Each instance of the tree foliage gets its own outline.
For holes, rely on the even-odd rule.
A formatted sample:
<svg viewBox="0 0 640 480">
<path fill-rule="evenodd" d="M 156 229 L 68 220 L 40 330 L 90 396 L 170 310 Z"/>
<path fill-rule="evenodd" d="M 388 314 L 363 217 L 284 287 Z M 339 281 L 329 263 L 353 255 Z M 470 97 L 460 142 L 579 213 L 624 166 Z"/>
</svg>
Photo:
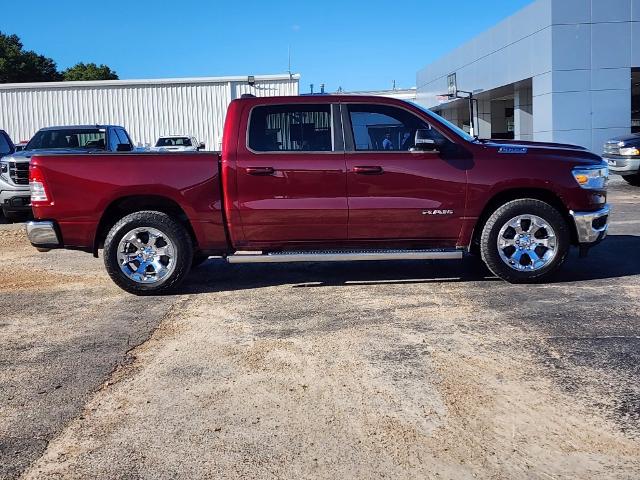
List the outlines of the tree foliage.
<svg viewBox="0 0 640 480">
<path fill-rule="evenodd" d="M 0 32 L 0 83 L 37 82 L 57 81 L 62 79 L 60 74 L 57 70 L 55 62 L 51 59 L 31 51 L 25 51 L 19 38 L 15 35 L 6 35 Z"/>
<path fill-rule="evenodd" d="M 78 63 L 62 72 L 63 78 L 66 81 L 83 81 L 106 80 L 118 80 L 118 75 L 106 65 L 103 64 L 98 66 L 94 63 L 90 63 L 86 64 L 82 63 Z"/>
<path fill-rule="evenodd" d="M 52 59 L 31 51 L 24 50 L 22 43 L 17 35 L 7 35 L 0 31 L 0 83 L 20 83 L 35 82 L 99 80 L 118 80 L 117 74 L 106 65 L 102 65 L 78 63 L 62 72 L 58 72 L 56 64 Z"/>
</svg>

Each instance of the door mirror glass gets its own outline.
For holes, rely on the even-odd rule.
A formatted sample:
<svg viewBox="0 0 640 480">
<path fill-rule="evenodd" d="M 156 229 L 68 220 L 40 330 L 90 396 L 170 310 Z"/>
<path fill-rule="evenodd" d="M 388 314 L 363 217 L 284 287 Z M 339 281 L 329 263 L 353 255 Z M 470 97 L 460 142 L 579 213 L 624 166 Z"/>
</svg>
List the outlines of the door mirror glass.
<svg viewBox="0 0 640 480">
<path fill-rule="evenodd" d="M 201 151 L 204 150 L 205 150 L 206 146 L 205 143 L 201 142 L 198 146 L 197 149 Z"/>
<path fill-rule="evenodd" d="M 437 151 L 438 147 L 433 137 L 432 133 L 430 129 L 417 129 L 415 136 L 415 146 L 414 150 L 419 151 Z"/>
</svg>

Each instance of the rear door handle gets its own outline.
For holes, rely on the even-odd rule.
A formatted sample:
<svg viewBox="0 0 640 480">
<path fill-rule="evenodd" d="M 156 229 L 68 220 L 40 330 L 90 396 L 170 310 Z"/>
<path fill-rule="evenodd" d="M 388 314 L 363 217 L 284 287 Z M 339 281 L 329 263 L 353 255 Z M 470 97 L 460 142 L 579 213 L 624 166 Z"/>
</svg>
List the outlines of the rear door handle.
<svg viewBox="0 0 640 480">
<path fill-rule="evenodd" d="M 247 174 L 257 176 L 268 176 L 272 175 L 276 172 L 275 171 L 273 167 L 247 167 L 246 170 Z"/>
<path fill-rule="evenodd" d="M 353 169 L 356 174 L 367 175 L 379 175 L 384 173 L 383 167 L 379 166 L 357 166 Z"/>
</svg>

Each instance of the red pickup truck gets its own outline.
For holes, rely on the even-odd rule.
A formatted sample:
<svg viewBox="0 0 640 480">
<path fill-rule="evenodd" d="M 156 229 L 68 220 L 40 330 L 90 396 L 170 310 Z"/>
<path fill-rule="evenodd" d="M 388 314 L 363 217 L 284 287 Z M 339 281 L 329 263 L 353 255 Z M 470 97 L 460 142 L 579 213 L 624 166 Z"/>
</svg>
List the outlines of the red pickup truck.
<svg viewBox="0 0 640 480">
<path fill-rule="evenodd" d="M 444 119 L 415 104 L 387 98 L 359 96 L 304 96 L 236 99 L 229 106 L 220 153 L 137 153 L 34 156 L 29 170 L 34 220 L 27 225 L 28 238 L 38 249 L 65 248 L 97 253 L 102 247 L 107 272 L 120 287 L 135 294 L 162 293 L 174 288 L 188 275 L 190 268 L 212 256 L 223 256 L 229 263 L 385 260 L 406 259 L 457 259 L 468 253 L 480 255 L 490 270 L 506 281 L 517 283 L 543 281 L 563 263 L 571 245 L 580 246 L 582 254 L 606 236 L 609 216 L 607 193 L 608 169 L 600 157 L 576 146 L 527 142 L 477 140 Z"/>
</svg>

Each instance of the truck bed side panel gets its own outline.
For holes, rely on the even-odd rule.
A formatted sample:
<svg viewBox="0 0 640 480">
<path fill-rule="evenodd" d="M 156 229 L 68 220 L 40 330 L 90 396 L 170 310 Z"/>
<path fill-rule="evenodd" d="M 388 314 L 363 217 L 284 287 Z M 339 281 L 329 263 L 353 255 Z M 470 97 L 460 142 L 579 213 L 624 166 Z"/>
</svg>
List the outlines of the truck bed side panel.
<svg viewBox="0 0 640 480">
<path fill-rule="evenodd" d="M 51 219 L 58 222 L 65 246 L 88 249 L 93 247 L 97 227 L 104 213 L 110 205 L 126 197 L 139 196 L 157 196 L 172 200 L 185 212 L 193 228 L 199 248 L 206 250 L 227 250 L 227 241 L 223 221 L 219 174 L 219 155 L 215 153 L 134 153 L 130 154 L 105 154 L 37 156 L 32 159 L 32 164 L 38 166 L 44 176 L 52 204 L 45 206 L 34 206 L 34 215 L 39 219 Z"/>
</svg>

